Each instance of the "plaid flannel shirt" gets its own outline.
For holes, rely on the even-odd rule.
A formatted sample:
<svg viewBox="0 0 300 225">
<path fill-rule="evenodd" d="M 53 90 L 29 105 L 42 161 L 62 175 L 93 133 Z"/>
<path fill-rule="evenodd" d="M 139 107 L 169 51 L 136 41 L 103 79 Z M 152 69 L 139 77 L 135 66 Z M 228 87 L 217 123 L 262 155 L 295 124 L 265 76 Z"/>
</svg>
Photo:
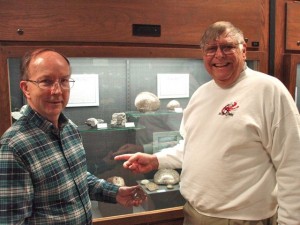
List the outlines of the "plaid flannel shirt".
<svg viewBox="0 0 300 225">
<path fill-rule="evenodd" d="M 86 158 L 80 135 L 74 124 L 61 114 L 59 121 L 61 125 L 60 129 L 55 128 L 51 123 L 43 118 L 28 106 L 22 117 L 12 125 L 12 127 L 5 132 L 0 141 L 0 224 L 33 224 L 40 225 L 53 224 L 57 225 L 66 224 L 79 225 L 92 223 L 91 204 L 90 199 L 95 200 L 115 203 L 118 187 L 98 178 L 87 172 Z"/>
</svg>

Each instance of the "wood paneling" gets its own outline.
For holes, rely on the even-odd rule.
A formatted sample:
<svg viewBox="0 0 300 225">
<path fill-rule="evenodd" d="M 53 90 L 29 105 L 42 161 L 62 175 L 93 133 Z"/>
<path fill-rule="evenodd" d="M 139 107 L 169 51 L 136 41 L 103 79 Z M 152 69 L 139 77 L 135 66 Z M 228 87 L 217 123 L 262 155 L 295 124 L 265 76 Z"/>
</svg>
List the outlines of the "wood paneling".
<svg viewBox="0 0 300 225">
<path fill-rule="evenodd" d="M 286 47 L 286 50 L 294 50 L 299 51 L 300 49 L 300 14 L 299 16 L 300 8 L 300 2 L 293 1 L 291 2 L 287 2 L 286 5 L 286 39 L 285 43 Z"/>
<path fill-rule="evenodd" d="M 275 46 L 270 46 L 274 48 L 274 75 L 280 79 L 283 79 L 283 55 L 285 48 L 285 4 L 288 0 L 276 0 L 275 11 L 276 16 L 275 17 L 275 21 L 271 21 L 276 24 L 275 25 L 275 32 L 274 37 L 270 37 L 275 39 Z"/>
<path fill-rule="evenodd" d="M 0 109 L 0 120 L 1 118 L 0 127 L 0 137 L 4 133 L 6 129 L 8 129 L 11 124 L 11 116 L 10 105 L 11 101 L 10 100 L 9 81 L 7 59 L 3 52 L 3 48 L 0 48 L 0 104 L 1 102 Z"/>
<path fill-rule="evenodd" d="M 295 74 L 295 68 L 290 68 L 291 66 L 295 66 L 292 59 L 296 58 L 296 54 L 300 54 L 300 46 L 297 45 L 297 43 L 300 39 L 300 19 L 299 15 L 300 7 L 300 2 L 292 0 L 276 0 L 276 5 L 275 10 L 276 12 L 275 21 L 270 21 L 275 23 L 275 36 L 270 38 L 275 38 L 275 45 L 270 47 L 272 47 L 275 49 L 274 62 L 274 75 L 283 81 L 290 91 L 294 97 L 294 90 L 295 84 L 292 84 L 293 80 L 290 78 L 293 70 Z M 291 55 L 295 54 L 295 57 Z"/>
<path fill-rule="evenodd" d="M 251 44 L 258 41 L 260 45 L 259 50 L 266 50 L 268 43 L 268 39 L 265 33 L 268 32 L 268 0 L 254 0 L 250 1 L 238 0 L 221 0 L 216 3 L 211 1 L 205 0 L 200 1 L 192 0 L 116 0 L 63 1 L 51 0 L 46 2 L 38 0 L 11 0 L 9 1 L 0 1 L 0 22 L 0 40 L 5 41 L 46 41 L 99 42 L 128 43 L 145 43 L 191 45 L 198 45 L 201 36 L 204 30 L 212 23 L 219 20 L 227 20 L 232 22 L 243 30 L 249 43 L 249 47 L 257 48 Z M 132 24 L 154 24 L 161 25 L 161 37 L 138 37 L 132 35 Z M 18 34 L 17 29 L 22 29 L 24 34 Z"/>
</svg>

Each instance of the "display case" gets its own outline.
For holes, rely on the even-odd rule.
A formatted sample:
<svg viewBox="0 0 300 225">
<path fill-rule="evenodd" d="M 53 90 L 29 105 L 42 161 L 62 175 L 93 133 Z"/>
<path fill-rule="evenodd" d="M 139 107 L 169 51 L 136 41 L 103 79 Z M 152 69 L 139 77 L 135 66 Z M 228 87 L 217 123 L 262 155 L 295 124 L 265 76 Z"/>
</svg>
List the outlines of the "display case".
<svg viewBox="0 0 300 225">
<path fill-rule="evenodd" d="M 87 159 L 88 171 L 100 178 L 108 179 L 115 176 L 123 178 L 126 185 L 137 185 L 141 179 L 152 179 L 155 171 L 148 174 L 134 174 L 124 169 L 121 162 L 114 161 L 113 157 L 117 154 L 126 153 L 133 153 L 138 151 L 152 153 L 167 147 L 175 146 L 182 138 L 178 132 L 182 116 L 182 111 L 186 106 L 190 97 L 199 86 L 211 79 L 205 71 L 202 61 L 198 59 L 168 58 L 113 58 L 83 57 L 79 58 L 69 57 L 72 70 L 72 77 L 75 81 L 74 89 L 71 89 L 70 104 L 64 111 L 65 115 L 77 125 L 82 137 Z M 171 190 L 161 187 L 160 190 L 149 192 L 147 202 L 140 207 L 127 208 L 117 205 L 100 202 L 93 203 L 94 218 L 113 216 L 137 212 L 167 208 L 183 205 L 184 201 L 179 191 L 178 187 Z M 136 108 L 135 100 L 138 94 L 146 91 L 157 96 L 158 84 L 159 83 L 157 74 L 166 74 L 168 82 L 166 87 L 160 87 L 164 93 L 168 93 L 168 96 L 159 98 L 159 108 L 153 111 L 141 112 Z M 11 101 L 11 110 L 16 111 L 26 104 L 18 85 L 20 58 L 9 58 Z M 126 122 L 118 126 L 112 126 L 112 119 L 114 113 L 124 113 Z M 90 118 L 101 120 L 100 126 L 91 126 L 85 123 Z M 167 104 L 172 100 L 176 100 L 180 105 L 174 110 L 167 109 Z M 178 97 L 182 90 L 188 90 L 186 97 Z M 119 150 L 126 145 L 130 145 L 126 152 Z M 97 97 L 93 96 L 91 90 L 95 90 Z M 187 87 L 181 84 L 185 81 Z M 91 79 L 96 75 L 97 80 Z M 95 97 L 98 101 L 91 100 Z M 181 74 L 185 74 L 182 79 Z M 172 81 L 173 77 L 177 78 Z"/>
<path fill-rule="evenodd" d="M 297 105 L 299 112 L 300 110 L 300 55 L 298 54 L 285 54 L 284 57 L 284 66 L 285 70 L 284 79 L 283 81 L 286 86 L 294 98 Z"/>
<path fill-rule="evenodd" d="M 72 69 L 72 76 L 79 90 L 72 89 L 70 100 L 72 104 L 68 105 L 64 111 L 65 115 L 75 123 L 81 133 L 86 154 L 89 171 L 100 178 L 109 179 L 116 176 L 124 179 L 126 185 L 136 185 L 145 179 L 152 180 L 156 171 L 145 174 L 134 174 L 124 169 L 121 162 L 114 161 L 114 155 L 128 152 L 133 153 L 138 151 L 152 154 L 166 148 L 176 145 L 182 138 L 179 133 L 179 129 L 183 111 L 195 90 L 204 83 L 211 79 L 205 69 L 201 58 L 135 58 L 77 57 L 69 57 Z M 131 214 L 182 206 L 185 202 L 179 191 L 179 183 L 169 190 L 165 185 L 160 185 L 158 190 L 150 191 L 143 187 L 148 196 L 148 200 L 139 207 L 125 208 L 119 205 L 100 202 L 92 202 L 93 208 L 93 217 L 97 219 L 115 216 Z M 9 57 L 8 62 L 10 85 L 11 112 L 16 111 L 26 104 L 18 85 L 20 57 Z M 159 97 L 159 108 L 153 111 L 142 112 L 137 109 L 135 101 L 139 93 L 146 91 Z M 125 124 L 118 126 L 112 126 L 113 113 L 124 113 L 126 119 Z M 259 60 L 250 58 L 247 62 L 248 66 L 254 69 L 259 69 Z M 180 105 L 173 109 L 167 108 L 168 103 L 175 99 Z M 99 121 L 98 126 L 87 125 L 88 118 L 93 118 Z M 161 80 L 162 74 L 166 74 L 167 82 L 164 86 L 164 79 Z M 120 150 L 125 145 L 131 146 L 125 152 Z M 97 96 L 92 96 L 95 91 Z"/>
</svg>

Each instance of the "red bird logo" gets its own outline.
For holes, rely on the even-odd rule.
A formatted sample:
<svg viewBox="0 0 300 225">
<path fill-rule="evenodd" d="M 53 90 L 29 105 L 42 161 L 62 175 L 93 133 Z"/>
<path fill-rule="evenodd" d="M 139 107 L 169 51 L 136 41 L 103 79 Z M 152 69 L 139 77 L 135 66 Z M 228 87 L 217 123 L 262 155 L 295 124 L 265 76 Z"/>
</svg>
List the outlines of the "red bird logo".
<svg viewBox="0 0 300 225">
<path fill-rule="evenodd" d="M 233 111 L 234 111 L 238 108 L 240 107 L 237 104 L 237 102 L 232 102 L 234 103 L 230 103 L 228 104 L 224 107 L 223 108 L 219 114 L 220 115 L 229 116 L 233 116 Z"/>
</svg>

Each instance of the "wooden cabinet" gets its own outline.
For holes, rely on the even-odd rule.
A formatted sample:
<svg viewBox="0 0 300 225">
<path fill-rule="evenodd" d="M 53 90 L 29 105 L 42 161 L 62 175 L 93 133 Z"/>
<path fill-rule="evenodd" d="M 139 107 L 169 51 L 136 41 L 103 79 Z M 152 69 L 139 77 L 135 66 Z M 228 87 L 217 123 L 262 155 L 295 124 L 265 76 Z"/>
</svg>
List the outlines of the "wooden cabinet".
<svg viewBox="0 0 300 225">
<path fill-rule="evenodd" d="M 300 18 L 299 14 L 300 10 L 300 2 L 298 1 L 292 1 L 286 3 L 286 40 L 285 44 L 286 46 L 286 50 L 300 50 Z"/>
<path fill-rule="evenodd" d="M 270 45 L 270 51 L 274 50 L 274 75 L 283 81 L 293 96 L 295 95 L 295 73 L 296 68 L 294 64 L 296 59 L 300 57 L 296 55 L 300 53 L 300 19 L 299 15 L 300 9 L 300 1 L 288 0 L 277 0 L 272 3 L 273 5 L 273 11 L 270 12 L 272 18 L 273 14 L 274 20 L 270 22 L 272 23 L 271 28 L 274 27 L 274 34 L 270 31 L 270 40 L 274 43 Z M 270 55 L 272 61 L 272 52 L 271 51 Z"/>
<path fill-rule="evenodd" d="M 274 48 L 274 62 L 275 76 L 281 79 L 286 86 L 289 90 L 292 96 L 295 97 L 296 79 L 296 74 L 297 64 L 299 64 L 300 56 L 300 19 L 299 15 L 300 7 L 300 1 L 288 0 L 279 0 L 274 3 L 275 8 L 276 20 L 274 21 L 275 33 L 273 38 L 271 34 L 270 37 L 274 39 L 274 46 L 270 48 Z"/>
<path fill-rule="evenodd" d="M 24 1 L 12 0 L 10 1 L 0 1 L 0 22 L 0 40 L 5 41 L 43 41 L 66 42 L 129 43 L 173 44 L 178 45 L 199 45 L 200 38 L 207 26 L 218 20 L 227 20 L 232 22 L 243 30 L 248 41 L 248 47 L 261 50 L 266 50 L 268 45 L 268 5 L 268 0 L 254 0 L 250 1 L 236 0 L 222 0 L 217 2 L 213 2 L 205 0 L 200 1 L 190 0 L 181 1 L 175 0 L 115 0 L 109 1 L 103 0 L 77 1 L 63 1 L 51 0 L 46 2 L 38 0 L 28 0 Z M 160 26 L 160 35 L 156 37 L 146 36 L 133 36 L 133 24 L 154 25 Z M 151 33 L 151 27 L 145 27 L 143 32 Z"/>
</svg>

